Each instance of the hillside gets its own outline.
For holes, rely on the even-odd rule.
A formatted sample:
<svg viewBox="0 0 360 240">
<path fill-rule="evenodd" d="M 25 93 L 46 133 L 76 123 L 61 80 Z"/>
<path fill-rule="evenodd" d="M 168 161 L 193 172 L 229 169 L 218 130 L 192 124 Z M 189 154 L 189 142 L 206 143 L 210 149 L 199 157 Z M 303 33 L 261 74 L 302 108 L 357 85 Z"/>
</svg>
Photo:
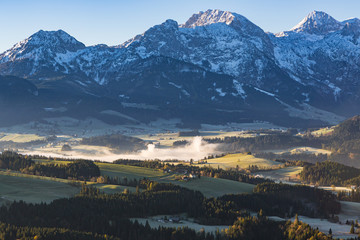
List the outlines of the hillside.
<svg viewBox="0 0 360 240">
<path fill-rule="evenodd" d="M 133 137 L 123 135 L 119 134 L 110 134 L 112 135 L 96 136 L 92 137 L 84 138 L 80 141 L 80 144 L 98 146 L 103 146 L 115 149 L 122 153 L 131 152 L 135 152 L 137 151 L 146 149 L 147 143 L 141 139 Z"/>
<path fill-rule="evenodd" d="M 335 127 L 333 132 L 330 136 L 331 142 L 329 146 L 332 150 L 333 151 L 343 153 L 351 153 L 360 154 L 360 116 L 356 116 L 354 117 L 349 119 L 341 123 Z"/>
<path fill-rule="evenodd" d="M 327 161 L 321 163 L 317 163 L 314 165 L 305 165 L 300 175 L 301 180 L 307 183 L 317 184 L 322 185 L 336 185 L 336 186 L 353 184 L 354 185 L 358 185 L 358 181 L 360 174 L 360 169 L 355 168 L 353 167 L 349 167 L 339 163 Z"/>
<path fill-rule="evenodd" d="M 23 102 L 26 109 L 33 109 L 23 118 L 16 118 L 16 121 L 26 122 L 52 117 L 66 116 L 78 119 L 93 117 L 111 124 L 137 124 L 141 122 L 149 123 L 159 118 L 170 119 L 176 118 L 181 120 L 180 126 L 199 128 L 201 123 L 215 124 L 238 123 L 260 121 L 273 123 L 280 126 L 308 128 L 337 124 L 347 116 L 358 114 L 357 107 L 360 103 L 358 82 L 360 59 L 359 44 L 360 20 L 354 19 L 340 22 L 323 12 L 316 11 L 312 12 L 293 28 L 277 34 L 267 33 L 244 16 L 233 12 L 217 10 L 208 10 L 193 15 L 185 23 L 180 24 L 173 20 L 167 20 L 117 46 L 112 47 L 104 45 L 86 46 L 62 30 L 54 31 L 39 31 L 14 46 L 0 55 L 0 75 L 11 75 L 26 79 L 38 93 L 29 101 Z M 7 112 L 10 119 L 1 124 L 11 124 L 17 110 L 12 111 L 11 104 L 0 106 L 2 111 Z"/>
</svg>

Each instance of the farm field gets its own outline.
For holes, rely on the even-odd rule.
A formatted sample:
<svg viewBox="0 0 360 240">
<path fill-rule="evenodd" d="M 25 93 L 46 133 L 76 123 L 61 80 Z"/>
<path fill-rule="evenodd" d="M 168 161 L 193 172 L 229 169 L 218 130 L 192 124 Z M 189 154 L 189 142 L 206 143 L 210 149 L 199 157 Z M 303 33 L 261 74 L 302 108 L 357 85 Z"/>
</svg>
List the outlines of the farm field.
<svg viewBox="0 0 360 240">
<path fill-rule="evenodd" d="M 5 133 L 7 134 L 0 133 L 0 141 L 12 141 L 18 143 L 22 143 L 34 141 L 40 140 L 44 140 L 46 138 L 35 134 L 25 134 L 9 133 Z"/>
<path fill-rule="evenodd" d="M 135 192 L 137 188 L 133 187 L 119 185 L 103 184 L 94 183 L 96 184 L 92 184 L 92 185 L 97 187 L 100 191 L 105 193 L 108 194 L 120 193 L 127 189 L 131 192 Z M 140 190 L 141 192 L 141 189 Z"/>
<path fill-rule="evenodd" d="M 102 175 L 106 175 L 112 177 L 126 177 L 129 179 L 135 179 L 133 178 L 140 179 L 145 178 L 157 180 L 156 179 L 170 175 L 162 172 L 162 171 L 155 169 L 146 168 L 134 166 L 123 165 L 119 164 L 101 163 L 96 162 L 96 164 L 100 169 Z"/>
<path fill-rule="evenodd" d="M 317 228 L 322 232 L 327 234 L 328 233 L 330 228 L 331 228 L 333 237 L 336 239 L 347 239 L 351 238 L 351 239 L 355 238 L 358 234 L 349 234 L 351 226 L 346 224 L 345 223 L 347 219 L 351 220 L 355 220 L 359 217 L 355 215 L 359 213 L 359 211 L 356 211 L 351 214 L 350 218 L 346 218 L 346 219 L 342 217 L 343 213 L 342 209 L 339 215 L 341 223 L 336 223 L 328 221 L 327 219 L 313 218 L 308 217 L 299 215 L 298 217 L 300 221 L 301 221 L 308 224 L 313 228 Z M 275 216 L 269 216 L 269 219 L 271 219 L 275 221 L 280 221 L 289 220 L 294 221 L 295 217 L 290 218 L 292 219 L 286 219 Z M 347 203 L 349 202 L 341 202 L 341 206 L 347 208 L 348 208 Z"/>
<path fill-rule="evenodd" d="M 356 234 L 349 234 L 351 226 L 343 223 L 342 224 L 329 222 L 329 221 L 325 219 L 313 218 L 303 216 L 299 216 L 299 220 L 304 222 L 310 225 L 310 226 L 314 228 L 318 228 L 321 232 L 328 233 L 330 228 L 332 229 L 332 234 L 334 238 L 341 239 L 354 238 L 358 235 Z M 291 220 L 293 221 L 295 220 L 294 216 Z"/>
<path fill-rule="evenodd" d="M 56 199 L 61 198 L 74 196 L 76 194 L 80 192 L 80 188 L 72 186 L 68 183 L 64 181 L 53 181 L 49 179 L 38 178 L 34 177 L 30 177 L 18 175 L 19 176 L 13 175 L 4 174 L 1 171 L 0 178 L 0 204 L 8 202 L 23 200 L 23 201 L 33 203 L 47 202 L 48 203 Z"/>
<path fill-rule="evenodd" d="M 140 167 L 123 165 L 119 164 L 101 163 L 96 162 L 100 169 L 102 175 L 106 175 L 111 177 L 115 177 L 131 179 L 139 179 L 146 178 L 160 182 L 171 183 L 194 190 L 202 192 L 207 197 L 217 197 L 226 194 L 247 193 L 251 193 L 255 185 L 244 183 L 223 179 L 204 177 L 199 178 L 201 179 L 194 179 L 187 182 L 185 181 L 179 181 L 175 180 L 176 174 L 172 174 L 164 173 L 159 170 Z M 41 177 L 16 173 L 19 177 L 21 175 L 24 179 L 28 178 L 31 179 L 40 180 L 39 184 L 43 183 L 50 188 L 53 181 L 55 183 L 59 182 L 63 184 L 64 188 L 67 186 L 72 187 L 68 184 L 72 181 L 64 179 L 56 179 L 48 177 Z M 112 193 L 121 192 L 126 188 L 133 192 L 135 191 L 135 188 L 124 186 L 94 183 L 88 182 L 88 184 L 92 184 L 106 193 Z M 43 160 L 37 160 L 44 163 L 66 164 L 69 161 Z M 75 195 L 80 190 L 76 188 Z M 60 195 L 53 199 L 63 197 Z M 53 186 L 56 188 L 56 184 Z"/>
<path fill-rule="evenodd" d="M 327 155 L 331 154 L 331 151 L 323 149 L 316 148 L 310 147 L 296 147 L 294 148 L 285 149 L 277 150 L 268 150 L 265 152 L 272 152 L 278 154 L 285 154 L 283 153 L 292 154 L 298 154 L 302 153 L 311 154 L 317 154 L 315 155 L 322 154 L 327 154 Z"/>
<path fill-rule="evenodd" d="M 248 168 L 249 165 L 256 165 L 261 168 L 270 168 L 277 165 L 280 165 L 281 163 L 261 158 L 257 158 L 252 155 L 249 155 L 245 153 L 239 153 L 237 154 L 229 154 L 225 156 L 219 158 L 209 159 L 206 161 L 208 162 L 203 165 L 209 165 L 212 167 L 217 168 L 218 166 L 223 169 L 236 168 L 237 166 L 241 168 Z M 199 166 L 200 166 L 204 164 L 199 164 Z"/>
<path fill-rule="evenodd" d="M 342 222 L 346 222 L 346 220 L 351 220 L 355 221 L 356 220 L 360 220 L 360 203 L 356 202 L 340 201 L 341 205 L 341 211 L 339 215 L 339 220 Z"/>
<path fill-rule="evenodd" d="M 217 197 L 227 194 L 229 194 L 252 193 L 253 189 L 256 185 L 245 183 L 224 179 L 206 177 L 202 177 L 198 179 L 191 180 L 187 182 L 177 181 L 165 181 L 185 187 L 192 190 L 199 191 L 207 197 Z"/>
<path fill-rule="evenodd" d="M 158 179 L 162 177 L 167 177 L 170 175 L 174 175 L 172 174 L 166 174 L 159 170 L 134 166 L 125 165 L 99 162 L 95 162 L 95 163 L 99 168 L 101 172 L 101 175 L 106 175 L 112 177 L 126 177 L 129 179 L 133 179 L 135 178 L 139 180 L 140 179 L 145 178 L 143 177 L 150 179 Z M 54 160 L 42 159 L 38 159 L 34 161 L 37 161 L 42 163 L 65 164 L 72 162 L 70 161 Z"/>
<path fill-rule="evenodd" d="M 176 228 L 180 227 L 187 227 L 195 230 L 196 231 L 201 231 L 202 229 L 206 232 L 210 232 L 214 233 L 218 230 L 220 231 L 228 228 L 228 226 L 222 225 L 217 225 L 213 226 L 207 225 L 203 225 L 193 222 L 192 219 L 181 220 L 179 223 L 174 223 L 169 221 L 165 222 L 163 219 L 166 217 L 164 215 L 160 215 L 158 216 L 154 216 L 146 218 L 134 218 L 130 219 L 133 221 L 137 220 L 140 223 L 144 225 L 145 225 L 147 220 L 151 228 L 166 227 L 172 227 Z M 171 218 L 172 216 L 167 215 L 166 218 Z"/>
<path fill-rule="evenodd" d="M 302 171 L 303 167 L 293 166 L 295 167 L 288 167 L 274 170 L 264 171 L 257 173 L 256 174 L 256 175 L 260 175 L 261 177 L 279 180 L 284 181 L 289 181 L 289 179 L 292 181 L 296 180 L 295 181 L 299 180 L 298 174 Z"/>
<path fill-rule="evenodd" d="M 99 167 L 101 171 L 101 174 L 120 178 L 125 177 L 129 179 L 140 179 L 144 177 L 160 182 L 172 183 L 177 185 L 202 192 L 205 196 L 210 197 L 215 197 L 220 196 L 226 194 L 235 193 L 251 193 L 255 185 L 244 183 L 223 179 L 203 177 L 199 179 L 194 179 L 187 182 L 183 181 L 179 181 L 175 180 L 176 174 L 166 174 L 159 170 L 145 168 L 139 167 L 122 165 L 118 164 L 96 163 Z"/>
<path fill-rule="evenodd" d="M 320 136 L 324 136 L 331 135 L 333 132 L 334 131 L 334 127 L 325 127 L 327 128 L 322 128 L 318 130 L 311 132 L 312 135 L 317 137 Z"/>
<path fill-rule="evenodd" d="M 51 164 L 49 163 L 56 164 L 67 164 L 71 162 L 69 159 L 69 161 L 65 160 L 57 160 L 41 159 L 32 159 L 33 161 L 41 163 L 47 163 Z"/>
<path fill-rule="evenodd" d="M 46 202 L 48 203 L 55 199 L 74 196 L 80 192 L 80 185 L 83 181 L 75 181 L 79 186 L 75 186 L 73 181 L 65 179 L 31 175 L 8 171 L 0 171 L 0 205 L 7 202 L 22 200 L 26 202 L 35 203 Z M 126 186 L 116 185 L 87 182 L 87 184 L 97 187 L 101 191 L 108 194 L 123 192 L 126 188 L 131 192 L 135 192 L 137 188 Z"/>
</svg>

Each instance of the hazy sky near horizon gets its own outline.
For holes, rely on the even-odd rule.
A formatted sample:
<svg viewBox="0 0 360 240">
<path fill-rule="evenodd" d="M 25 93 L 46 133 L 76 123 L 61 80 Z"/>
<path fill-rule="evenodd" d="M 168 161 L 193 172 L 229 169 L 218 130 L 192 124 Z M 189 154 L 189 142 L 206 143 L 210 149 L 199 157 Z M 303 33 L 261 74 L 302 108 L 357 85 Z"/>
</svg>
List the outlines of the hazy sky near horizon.
<svg viewBox="0 0 360 240">
<path fill-rule="evenodd" d="M 136 0 L 130 1 L 118 0 L 11 0 L 0 0 L 1 13 L 0 18 L 0 52 L 7 50 L 20 41 L 40 30 L 55 30 L 62 29 L 86 45 L 104 44 L 111 45 L 118 45 L 153 26 L 161 23 L 168 19 L 172 19 L 183 24 L 192 14 L 209 9 L 218 9 L 232 11 L 243 15 L 266 31 L 274 33 L 290 29 L 299 22 L 310 12 L 314 10 L 325 11 L 339 21 L 354 17 L 360 18 L 360 0 L 303 0 L 299 1 L 291 0 L 183 0 Z"/>
</svg>

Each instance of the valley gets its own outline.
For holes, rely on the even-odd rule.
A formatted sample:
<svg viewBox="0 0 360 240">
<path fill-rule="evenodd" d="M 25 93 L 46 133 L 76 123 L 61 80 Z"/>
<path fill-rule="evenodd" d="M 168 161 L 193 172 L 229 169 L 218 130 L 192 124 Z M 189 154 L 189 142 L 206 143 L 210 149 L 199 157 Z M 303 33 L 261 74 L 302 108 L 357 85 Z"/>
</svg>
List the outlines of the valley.
<svg viewBox="0 0 360 240">
<path fill-rule="evenodd" d="M 73 163 L 74 159 L 93 159 L 100 172 L 99 177 L 88 179 L 87 183 L 88 187 L 94 187 L 104 194 L 110 194 L 128 193 L 133 194 L 148 190 L 140 189 L 137 184 L 144 179 L 161 184 L 170 184 L 194 191 L 198 191 L 206 198 L 223 198 L 227 196 L 241 196 L 245 194 L 254 194 L 257 185 L 264 181 L 291 184 L 304 184 L 337 193 L 341 201 L 341 211 L 335 215 L 338 220 L 334 222 L 333 218 L 324 220 L 308 215 L 301 215 L 299 219 L 324 232 L 328 232 L 327 225 L 331 228 L 334 237 L 347 238 L 353 236 L 346 231 L 351 227 L 343 222 L 357 219 L 356 209 L 351 210 L 354 203 L 348 202 L 358 200 L 338 194 L 348 192 L 349 196 L 354 186 L 332 182 L 305 182 L 302 176 L 304 169 L 317 165 L 307 165 L 308 158 L 321 162 L 333 156 L 334 152 L 326 148 L 317 148 L 319 139 L 329 145 L 333 145 L 328 139 L 333 134 L 338 134 L 338 129 L 342 129 L 342 134 L 346 135 L 346 126 L 357 125 L 357 116 L 335 127 L 330 134 L 313 134 L 312 140 L 307 142 L 308 146 L 304 146 L 304 139 L 308 138 L 306 132 L 298 134 L 288 129 L 270 129 L 254 128 L 250 130 L 235 131 L 230 128 L 226 131 L 201 130 L 197 131 L 172 128 L 164 132 L 160 130 L 144 134 L 144 128 L 133 133 L 133 138 L 124 138 L 115 134 L 93 139 L 104 141 L 121 139 L 135 143 L 141 140 L 153 146 L 151 149 L 157 154 L 173 152 L 178 156 L 182 156 L 182 152 L 191 152 L 191 155 L 183 155 L 184 159 L 167 158 L 160 161 L 150 157 L 138 162 L 149 148 L 127 153 L 117 153 L 121 148 L 116 149 L 109 146 L 85 145 L 81 143 L 82 137 L 67 135 L 49 135 L 2 133 L 2 144 L 29 144 L 26 148 L 18 149 L 19 153 L 29 156 L 33 155 L 34 163 L 46 166 L 63 166 Z M 0 191 L 1 205 L 10 206 L 13 200 L 17 201 L 22 200 L 29 203 L 50 203 L 55 199 L 76 197 L 85 181 L 70 178 L 66 179 L 44 176 L 39 172 L 34 175 L 28 170 L 17 171 L 8 169 L 0 172 L 3 186 Z M 170 227 L 187 226 L 198 231 L 203 228 L 208 232 L 215 233 L 216 229 L 227 229 L 226 225 L 217 224 L 213 226 L 204 225 L 188 218 L 186 214 L 182 224 L 173 223 L 167 224 L 160 217 L 134 218 L 144 225 L 148 220 L 151 228 L 158 226 Z M 242 152 L 226 152 L 235 143 L 240 144 Z M 294 219 L 280 215 L 274 216 L 269 214 L 269 219 L 282 220 Z M 252 140 L 258 142 L 258 148 L 253 148 L 251 144 Z M 63 145 L 69 145 L 71 149 L 66 151 L 62 150 Z M 204 157 L 194 158 L 198 153 L 202 153 Z M 278 138 L 285 143 L 279 145 Z M 320 129 L 316 133 L 328 131 Z M 260 141 L 270 141 L 266 145 Z M 256 211 L 250 208 L 252 213 L 256 215 Z M 246 180 L 245 176 L 251 177 Z"/>
<path fill-rule="evenodd" d="M 136 10 L 127 2 L 72 4 L 65 2 L 42 9 L 46 2 L 27 7 L 33 10 L 26 14 L 20 11 L 25 2 L 4 10 L 4 30 L 20 21 L 13 29 L 23 29 L 21 34 L 3 34 L 5 39 L 21 36 L 14 45 L 0 54 L 0 239 L 9 240 L 155 240 L 303 240 L 360 239 L 360 19 L 336 19 L 325 12 L 316 10 L 308 13 L 295 27 L 273 33 L 257 24 L 260 18 L 251 20 L 233 11 L 210 9 L 185 16 L 199 7 L 199 2 L 163 3 L 162 7 L 144 2 Z M 273 17 L 288 25 L 290 15 L 304 16 L 305 2 L 296 6 L 289 2 L 293 11 L 281 11 L 283 6 L 259 12 L 260 4 L 250 11 L 244 2 L 231 10 L 242 9 L 250 16 L 265 17 L 268 24 Z M 112 45 L 96 44 L 94 36 L 105 39 L 116 36 L 117 40 Z M 56 19 L 56 25 L 51 25 L 50 14 Z M 341 4 L 341 8 L 348 8 L 355 4 Z M 106 36 L 108 28 L 113 30 L 111 36 Z M 211 5 L 226 6 L 224 1 Z M 34 23 L 35 16 L 35 12 L 40 25 Z M 165 8 L 167 4 L 181 6 Z M 327 3 L 325 11 L 334 4 Z M 61 9 L 62 17 L 55 13 Z M 100 26 L 102 31 L 92 31 Z M 40 30 L 46 26 L 52 30 Z M 121 39 L 126 32 L 127 40 Z"/>
</svg>

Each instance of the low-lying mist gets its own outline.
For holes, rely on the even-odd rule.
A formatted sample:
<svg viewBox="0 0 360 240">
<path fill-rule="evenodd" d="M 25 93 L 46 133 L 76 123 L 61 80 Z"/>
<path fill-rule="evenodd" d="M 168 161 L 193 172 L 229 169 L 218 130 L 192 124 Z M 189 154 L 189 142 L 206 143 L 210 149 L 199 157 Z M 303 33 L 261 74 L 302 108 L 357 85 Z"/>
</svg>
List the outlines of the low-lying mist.
<svg viewBox="0 0 360 240">
<path fill-rule="evenodd" d="M 203 141 L 201 137 L 198 136 L 193 138 L 189 144 L 182 147 L 172 148 L 157 148 L 152 144 L 148 145 L 148 149 L 142 151 L 136 156 L 141 159 L 157 159 L 164 160 L 171 159 L 188 160 L 192 159 L 195 160 L 199 160 L 204 158 L 211 154 L 217 153 L 217 144 L 208 144 Z"/>
<path fill-rule="evenodd" d="M 149 144 L 146 150 L 143 150 L 137 153 L 125 154 L 116 154 L 112 152 L 108 149 L 103 147 L 96 148 L 92 148 L 91 150 L 79 148 L 74 147 L 72 151 L 66 152 L 52 151 L 47 150 L 47 151 L 39 149 L 32 151 L 19 151 L 23 154 L 34 155 L 39 155 L 48 157 L 52 157 L 78 159 L 87 159 L 104 161 L 111 162 L 118 159 L 125 159 L 148 160 L 158 159 L 159 160 L 175 160 L 173 159 L 189 161 L 191 159 L 195 160 L 199 160 L 210 155 L 219 153 L 218 148 L 219 144 L 209 144 L 203 141 L 201 137 L 194 137 L 190 142 L 190 143 L 184 146 L 173 148 L 164 148 L 158 147 L 153 144 Z"/>
</svg>

